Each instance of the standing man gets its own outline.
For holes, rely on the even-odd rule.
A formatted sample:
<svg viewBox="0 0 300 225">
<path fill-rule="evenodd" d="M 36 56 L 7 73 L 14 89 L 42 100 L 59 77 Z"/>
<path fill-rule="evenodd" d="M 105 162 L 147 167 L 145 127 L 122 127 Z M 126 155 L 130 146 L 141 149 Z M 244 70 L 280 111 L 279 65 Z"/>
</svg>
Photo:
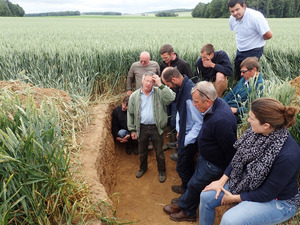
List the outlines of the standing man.
<svg viewBox="0 0 300 225">
<path fill-rule="evenodd" d="M 160 66 L 160 68 L 161 74 L 165 68 L 170 67 L 175 67 L 182 75 L 186 75 L 188 78 L 192 78 L 192 73 L 190 67 L 190 65 L 184 60 L 178 57 L 178 55 L 174 52 L 173 47 L 169 44 L 164 44 L 160 49 L 160 54 L 163 61 Z M 174 138 L 171 137 L 175 136 L 176 132 L 175 128 L 176 126 L 176 108 L 175 101 L 168 106 L 168 115 L 170 116 L 169 123 L 170 126 L 172 131 L 170 135 L 170 141 L 171 143 Z M 171 155 L 171 159 L 175 161 L 177 161 L 178 156 L 177 153 L 177 149 L 176 147 Z"/>
<path fill-rule="evenodd" d="M 204 80 L 213 82 L 218 95 L 218 97 L 222 97 L 223 93 L 228 87 L 228 77 L 232 75 L 232 66 L 229 57 L 225 51 L 215 51 L 212 44 L 205 44 L 201 49 L 201 57 L 197 60 L 195 68 L 195 77 L 200 77 Z"/>
<path fill-rule="evenodd" d="M 135 90 L 139 89 L 142 85 L 142 78 L 143 74 L 150 71 L 158 75 L 160 75 L 160 70 L 159 66 L 157 62 L 151 60 L 149 52 L 143 51 L 140 55 L 140 61 L 133 63 L 128 73 L 127 79 L 127 83 L 126 87 L 127 93 L 126 91 L 127 97 L 131 95 L 133 91 L 133 84 L 135 81 Z"/>
<path fill-rule="evenodd" d="M 128 106 L 127 121 L 128 128 L 131 133 L 131 137 L 134 141 L 138 139 L 138 147 L 140 155 L 140 168 L 136 175 L 137 178 L 141 178 L 148 168 L 148 149 L 149 137 L 152 141 L 156 152 L 156 157 L 159 175 L 159 180 L 162 184 L 166 179 L 165 157 L 162 149 L 163 141 L 163 130 L 167 124 L 167 120 L 166 105 L 170 104 L 175 98 L 175 93 L 169 88 L 161 83 L 161 80 L 159 76 L 151 72 L 147 72 L 142 77 L 142 87 L 134 92 L 130 97 Z M 157 87 L 153 87 L 155 83 Z"/>
<path fill-rule="evenodd" d="M 188 78 L 192 78 L 192 73 L 190 67 L 190 65 L 184 60 L 178 57 L 178 56 L 174 51 L 172 46 L 168 44 L 164 44 L 160 49 L 160 54 L 163 61 L 160 66 L 160 70 L 162 73 L 164 69 L 168 67 L 173 67 L 177 68 L 182 75 L 186 75 Z"/>
<path fill-rule="evenodd" d="M 231 15 L 229 19 L 229 23 L 230 29 L 236 33 L 236 37 L 237 51 L 235 59 L 235 67 L 236 77 L 238 80 L 241 78 L 240 69 L 240 64 L 245 58 L 254 56 L 260 59 L 263 53 L 264 47 L 266 40 L 272 39 L 272 33 L 266 20 L 262 13 L 258 11 L 248 8 L 246 9 L 245 0 L 230 0 L 226 3 L 230 11 Z"/>
<path fill-rule="evenodd" d="M 177 112 L 176 121 L 176 128 L 178 136 L 178 154 L 177 165 L 176 169 L 180 178 L 182 183 L 178 186 L 174 185 L 171 187 L 172 191 L 179 194 L 183 194 L 187 187 L 187 184 L 194 172 L 195 168 L 194 163 L 194 157 L 197 151 L 197 146 L 196 142 L 198 134 L 201 128 L 203 118 L 201 114 L 193 104 L 191 89 L 195 86 L 193 82 L 186 76 L 181 74 L 177 69 L 172 67 L 168 67 L 163 71 L 162 76 L 162 81 L 169 87 L 177 92 L 176 105 Z"/>
<path fill-rule="evenodd" d="M 193 103 L 203 115 L 203 124 L 198 136 L 198 147 L 199 151 L 196 169 L 192 177 L 188 183 L 186 191 L 184 193 L 179 199 L 178 203 L 172 200 L 172 204 L 164 206 L 164 211 L 168 214 L 170 214 L 170 219 L 174 221 L 196 221 L 196 213 L 200 200 L 200 194 L 204 187 L 213 181 L 220 178 L 225 169 L 229 164 L 235 152 L 233 145 L 236 141 L 237 127 L 236 119 L 228 105 L 222 99 L 218 98 L 215 88 L 211 82 L 203 81 L 196 84 L 195 88 L 192 89 L 192 93 Z"/>
</svg>

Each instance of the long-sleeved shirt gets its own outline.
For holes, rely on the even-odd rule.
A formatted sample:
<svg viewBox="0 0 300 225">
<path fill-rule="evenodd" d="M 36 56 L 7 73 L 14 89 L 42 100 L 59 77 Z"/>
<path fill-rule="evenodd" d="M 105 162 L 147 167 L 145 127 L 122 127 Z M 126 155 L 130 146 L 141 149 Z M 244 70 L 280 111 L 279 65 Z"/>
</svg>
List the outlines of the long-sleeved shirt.
<svg viewBox="0 0 300 225">
<path fill-rule="evenodd" d="M 214 103 L 210 111 L 205 114 L 203 118 L 203 122 L 202 127 L 198 136 L 198 146 L 200 155 L 221 169 L 225 169 L 229 164 L 236 150 L 234 149 L 233 145 L 236 141 L 237 127 L 236 119 L 229 106 L 221 98 L 217 98 Z"/>
<path fill-rule="evenodd" d="M 202 80 L 211 81 L 216 78 L 216 73 L 219 72 L 223 73 L 226 77 L 231 76 L 233 72 L 231 63 L 229 58 L 226 52 L 224 51 L 216 51 L 215 50 L 213 59 L 211 61 L 216 64 L 214 68 L 208 67 L 204 67 L 203 64 L 201 56 L 197 61 L 195 67 L 195 77 L 202 77 Z"/>
<path fill-rule="evenodd" d="M 119 130 L 123 129 L 128 130 L 127 125 L 127 111 L 123 111 L 122 109 L 122 105 L 117 107 L 113 110 L 112 117 L 112 133 L 114 138 L 116 138 Z"/>
<path fill-rule="evenodd" d="M 240 193 L 241 198 L 243 201 L 266 202 L 270 201 L 274 199 L 283 200 L 287 200 L 291 199 L 296 196 L 299 192 L 298 187 L 298 183 L 297 179 L 300 167 L 300 149 L 295 140 L 289 135 L 280 152 L 276 157 L 274 161 L 270 172 L 266 179 L 260 187 L 255 190 Z M 230 178 L 230 174 L 232 170 L 231 163 L 226 169 L 224 173 L 226 175 Z M 299 202 L 292 203 L 299 207 Z"/>
<path fill-rule="evenodd" d="M 199 132 L 202 126 L 203 118 L 202 114 L 198 111 L 198 110 L 193 104 L 192 100 L 188 99 L 186 102 L 186 107 L 187 111 L 186 118 L 186 129 L 185 134 L 184 147 L 188 146 L 187 145 L 195 143 L 197 139 Z M 179 114 L 177 111 L 176 118 L 176 131 L 179 132 L 180 130 L 179 123 L 180 117 L 179 119 Z"/>
<path fill-rule="evenodd" d="M 259 73 L 258 77 L 256 76 L 252 78 L 251 78 L 247 81 L 242 77 L 237 85 L 223 98 L 224 100 L 230 107 L 237 108 L 237 113 L 238 115 L 243 113 L 246 112 L 247 102 L 248 97 L 254 90 L 259 98 L 262 94 L 263 88 L 263 79 L 261 73 Z"/>
</svg>

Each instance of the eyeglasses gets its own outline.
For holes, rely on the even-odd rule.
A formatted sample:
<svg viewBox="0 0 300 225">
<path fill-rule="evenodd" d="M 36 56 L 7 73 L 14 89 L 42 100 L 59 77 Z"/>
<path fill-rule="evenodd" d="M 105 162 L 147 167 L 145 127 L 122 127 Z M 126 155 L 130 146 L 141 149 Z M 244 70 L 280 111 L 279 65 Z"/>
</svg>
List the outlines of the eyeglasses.
<svg viewBox="0 0 300 225">
<path fill-rule="evenodd" d="M 241 73 L 245 73 L 253 69 L 248 69 L 246 70 L 240 70 Z"/>
<path fill-rule="evenodd" d="M 204 95 L 206 98 L 210 100 L 210 98 L 204 93 L 198 89 L 197 88 L 195 85 L 193 88 L 193 91 L 197 90 L 200 94 Z"/>
<path fill-rule="evenodd" d="M 140 60 L 140 63 L 147 63 L 147 61 L 145 60 Z"/>
</svg>

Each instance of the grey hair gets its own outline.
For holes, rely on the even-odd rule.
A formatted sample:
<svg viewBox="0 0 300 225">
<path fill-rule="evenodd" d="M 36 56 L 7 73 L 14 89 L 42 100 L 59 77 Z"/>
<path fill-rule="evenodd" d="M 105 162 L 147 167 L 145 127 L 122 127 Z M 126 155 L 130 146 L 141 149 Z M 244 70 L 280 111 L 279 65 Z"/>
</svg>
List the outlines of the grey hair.
<svg viewBox="0 0 300 225">
<path fill-rule="evenodd" d="M 152 77 L 156 74 L 151 71 L 149 71 L 145 73 L 142 75 L 142 80 L 144 80 L 145 76 L 151 76 Z"/>
<path fill-rule="evenodd" d="M 192 95 L 196 90 L 197 89 L 198 91 L 200 96 L 203 101 L 207 99 L 208 98 L 213 101 L 214 101 L 218 98 L 216 90 L 212 82 L 204 81 L 200 81 L 202 82 L 198 82 L 194 88 L 192 88 L 191 93 Z"/>
</svg>

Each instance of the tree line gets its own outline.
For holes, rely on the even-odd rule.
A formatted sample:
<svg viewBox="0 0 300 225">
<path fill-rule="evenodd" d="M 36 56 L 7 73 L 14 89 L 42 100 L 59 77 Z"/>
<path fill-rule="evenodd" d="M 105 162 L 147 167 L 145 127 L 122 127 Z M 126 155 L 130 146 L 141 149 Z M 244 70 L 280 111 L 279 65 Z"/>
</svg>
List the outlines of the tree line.
<svg viewBox="0 0 300 225">
<path fill-rule="evenodd" d="M 54 12 L 38 13 L 33 13 L 27 14 L 24 16 L 29 17 L 35 17 L 56 16 L 79 16 L 81 15 L 79 11 L 63 11 L 59 12 Z"/>
<path fill-rule="evenodd" d="M 246 6 L 257 10 L 263 13 L 266 17 L 271 18 L 283 18 L 296 17 L 300 17 L 300 0 L 246 0 Z M 230 16 L 230 13 L 227 6 L 227 0 L 213 0 L 209 3 L 198 3 L 196 7 L 193 9 L 192 14 L 193 17 L 208 18 L 226 18 Z"/>
<path fill-rule="evenodd" d="M 22 7 L 21 8 L 18 4 L 14 4 L 7 0 L 0 0 L 0 16 L 15 17 L 23 17 L 25 13 L 25 12 Z"/>
</svg>

